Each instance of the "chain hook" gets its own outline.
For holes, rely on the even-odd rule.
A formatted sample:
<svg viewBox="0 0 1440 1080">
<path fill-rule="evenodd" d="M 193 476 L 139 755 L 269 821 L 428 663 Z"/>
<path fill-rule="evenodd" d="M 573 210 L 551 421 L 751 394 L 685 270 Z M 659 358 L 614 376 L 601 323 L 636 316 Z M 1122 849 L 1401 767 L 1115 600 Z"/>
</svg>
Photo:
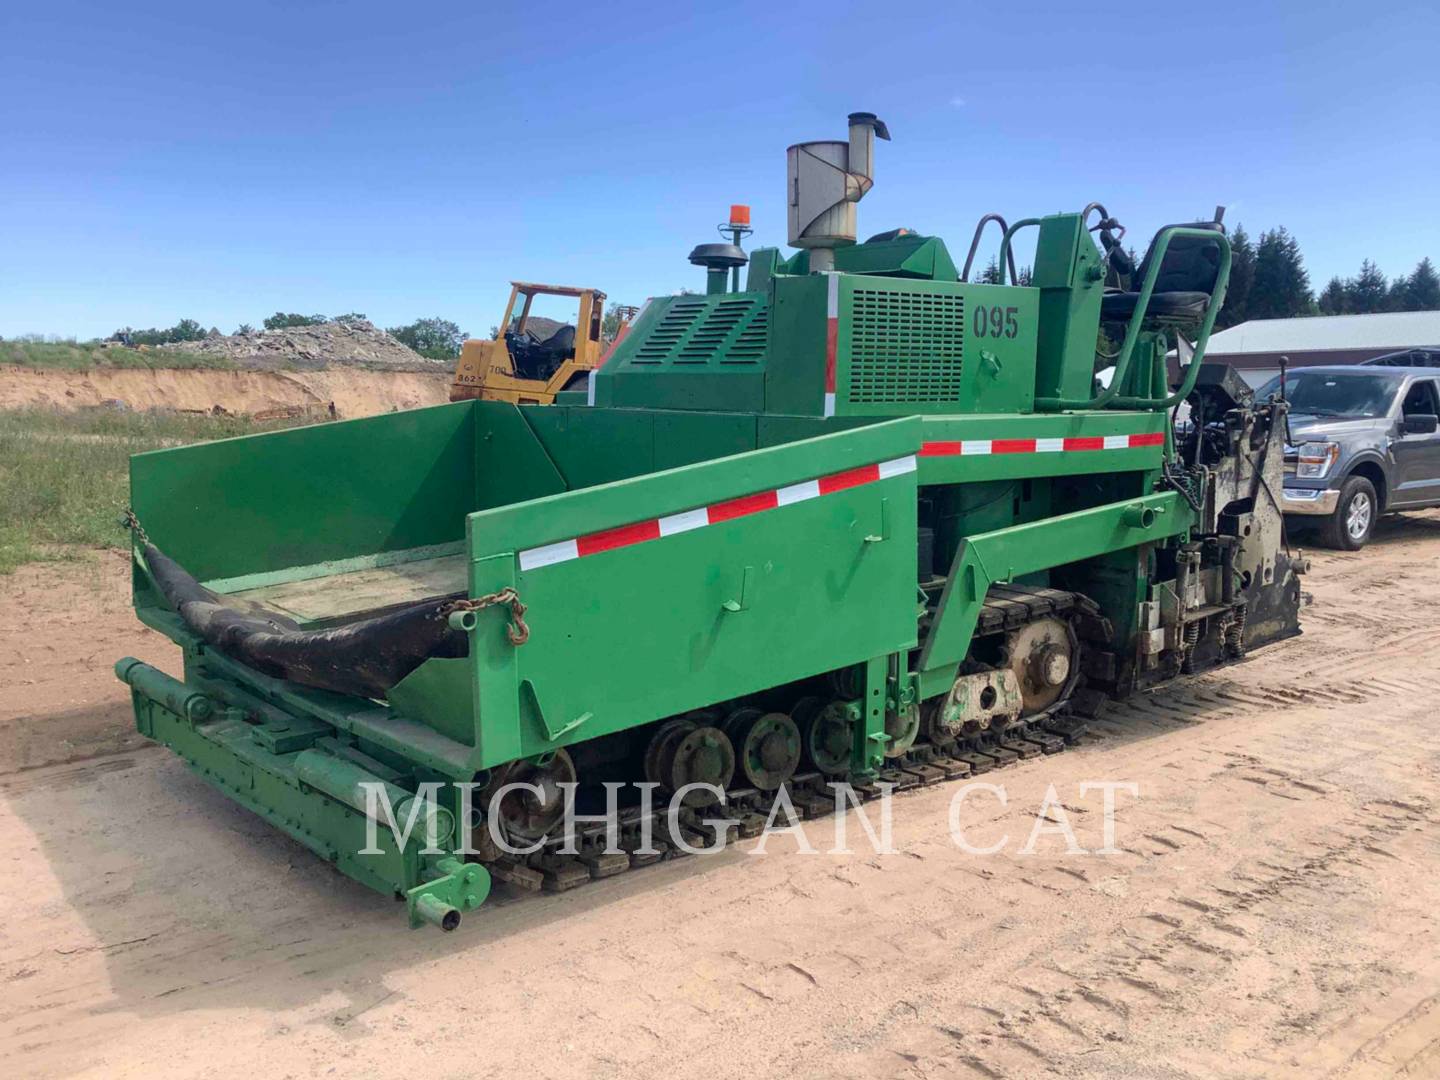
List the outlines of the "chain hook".
<svg viewBox="0 0 1440 1080">
<path fill-rule="evenodd" d="M 441 609 L 441 614 L 448 615 L 455 612 L 476 612 L 493 606 L 508 606 L 512 619 L 507 626 L 507 638 L 513 646 L 522 645 L 528 641 L 530 630 L 523 617 L 528 607 L 520 599 L 515 589 L 507 586 L 499 591 L 476 598 L 452 601 Z"/>
</svg>

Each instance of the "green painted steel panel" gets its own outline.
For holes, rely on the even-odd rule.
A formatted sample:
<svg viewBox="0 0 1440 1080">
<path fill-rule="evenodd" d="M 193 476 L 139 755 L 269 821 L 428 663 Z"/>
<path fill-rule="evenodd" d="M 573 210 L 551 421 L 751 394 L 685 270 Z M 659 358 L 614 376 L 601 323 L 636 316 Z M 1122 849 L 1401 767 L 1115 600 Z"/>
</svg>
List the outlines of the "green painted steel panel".
<svg viewBox="0 0 1440 1080">
<path fill-rule="evenodd" d="M 884 417 L 853 417 L 841 416 L 826 418 L 815 416 L 782 416 L 766 415 L 758 418 L 757 431 L 757 445 L 762 447 L 782 444 L 827 433 L 852 429 L 886 421 Z"/>
<path fill-rule="evenodd" d="M 942 239 L 912 233 L 890 240 L 873 240 L 834 249 L 835 270 L 841 273 L 948 281 L 957 281 L 958 271 Z M 801 276 L 810 274 L 809 250 L 799 250 L 788 259 L 779 259 L 773 272 Z"/>
<path fill-rule="evenodd" d="M 914 517 L 899 510 L 913 508 L 914 474 L 742 520 L 521 574 L 516 583 L 532 610 L 532 635 L 518 661 L 520 676 L 531 684 L 538 715 L 527 716 L 522 752 L 539 752 L 552 744 L 547 736 L 589 713 L 594 718 L 571 733 L 582 739 L 767 688 L 914 644 L 914 603 L 905 593 L 914 576 Z M 895 507 L 891 538 L 877 545 L 864 538 L 883 532 L 882 503 Z M 732 601 L 745 607 L 731 614 L 722 605 Z"/>
<path fill-rule="evenodd" d="M 757 416 L 749 413 L 738 414 L 677 412 L 655 412 L 654 417 L 654 466 L 657 470 L 673 468 L 746 452 L 755 449 L 757 444 Z"/>
<path fill-rule="evenodd" d="M 488 591 L 512 583 L 529 607 L 530 640 L 516 648 L 503 638 L 504 616 L 497 612 L 472 633 L 472 653 L 481 687 L 481 761 L 489 765 L 623 728 L 911 646 L 914 641 L 915 474 L 911 472 L 686 531 L 525 570 L 514 552 L 683 512 L 914 453 L 919 422 L 905 419 L 472 515 L 472 589 Z"/>
<path fill-rule="evenodd" d="M 526 407 L 521 413 L 569 488 L 586 487 L 642 474 L 654 470 L 654 413 L 639 410 L 575 408 L 556 406 Z"/>
<path fill-rule="evenodd" d="M 697 369 L 677 378 L 673 372 L 636 371 L 616 379 L 609 403 L 619 407 L 650 407 L 704 411 L 709 410 L 757 412 L 764 408 L 765 372 L 759 367 L 736 373 L 710 369 Z"/>
<path fill-rule="evenodd" d="M 545 469 L 555 469 L 562 483 L 551 490 L 536 490 L 524 480 L 508 482 L 519 490 L 532 487 L 532 497 L 603 483 L 755 449 L 757 417 L 753 412 L 740 413 L 526 406 L 518 410 L 545 456 Z M 485 502 L 481 508 L 505 504 L 499 501 Z"/>
<path fill-rule="evenodd" d="M 1071 287 L 1075 282 L 1075 264 L 1076 254 L 1085 236 L 1079 214 L 1059 214 L 1040 219 L 1031 282 L 1033 287 L 1044 289 Z"/>
<path fill-rule="evenodd" d="M 764 410 L 769 413 L 821 416 L 823 412 L 826 357 L 826 281 L 821 275 L 798 277 L 782 277 L 774 280 L 771 321 L 771 359 L 767 362 Z"/>
<path fill-rule="evenodd" d="M 1032 289 L 847 275 L 840 278 L 837 360 L 837 414 L 897 415 L 988 412 L 1028 412 L 1033 404 L 1038 293 Z"/>
<path fill-rule="evenodd" d="M 474 746 L 476 739 L 473 667 L 466 658 L 430 658 L 389 691 L 388 701 L 398 714 L 421 721 L 447 738 L 468 746 Z"/>
<path fill-rule="evenodd" d="M 769 292 L 772 277 L 781 272 L 782 256 L 777 248 L 762 247 L 751 250 L 747 269 L 745 291 L 750 292 Z"/>
<path fill-rule="evenodd" d="M 835 252 L 835 266 L 839 272 L 854 274 L 886 275 L 954 282 L 958 277 L 957 269 L 943 241 L 937 237 L 924 237 L 914 233 L 887 241 L 871 241 L 839 249 Z"/>
<path fill-rule="evenodd" d="M 474 407 L 476 509 L 498 506 L 567 490 L 566 481 L 528 421 L 529 410 L 507 403 L 475 400 Z"/>
<path fill-rule="evenodd" d="M 202 581 L 447 542 L 463 538 L 465 515 L 476 508 L 473 404 L 467 402 L 144 453 L 131 458 L 131 505 L 155 543 Z"/>
<path fill-rule="evenodd" d="M 1077 214 L 1061 214 L 1041 219 L 1032 282 L 1040 292 L 1039 325 L 1036 371 L 1036 397 L 1089 397 L 1093 386 L 1094 360 L 1104 288 L 1104 277 L 1100 254 Z"/>
</svg>

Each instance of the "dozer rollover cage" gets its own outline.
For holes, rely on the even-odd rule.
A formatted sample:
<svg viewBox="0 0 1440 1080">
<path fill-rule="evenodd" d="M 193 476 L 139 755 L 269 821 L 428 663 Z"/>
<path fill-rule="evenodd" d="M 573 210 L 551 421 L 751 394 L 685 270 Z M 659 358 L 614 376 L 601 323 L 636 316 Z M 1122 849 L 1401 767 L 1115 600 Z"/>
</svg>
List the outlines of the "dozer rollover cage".
<svg viewBox="0 0 1440 1080">
<path fill-rule="evenodd" d="M 1226 368 L 1202 375 L 1198 361 L 1228 277 L 1228 243 L 1214 224 L 1162 229 L 1130 284 L 1114 272 L 1115 223 L 1102 209 L 1033 220 L 1039 236 L 1031 285 L 967 283 L 938 239 L 899 231 L 862 244 L 844 243 L 844 220 L 801 238 L 801 253 L 752 252 L 745 288 L 653 300 L 579 401 L 534 407 L 475 401 L 138 455 L 131 461 L 138 615 L 183 646 L 183 681 L 127 658 L 116 669 L 132 689 L 140 731 L 176 750 L 207 780 L 361 882 L 407 899 L 412 923 L 450 927 L 487 897 L 491 878 L 559 888 L 657 857 L 636 840 L 647 806 L 624 802 L 618 848 L 604 825 L 581 831 L 578 851 L 561 853 L 555 831 L 573 781 L 580 810 L 603 806 L 602 783 L 644 780 L 667 792 L 702 782 L 727 791 L 730 810 L 748 822 L 781 794 L 813 805 L 828 780 L 847 778 L 860 790 L 953 777 L 1059 747 L 1078 730 L 1077 706 L 1230 659 L 1297 630 L 1298 582 L 1279 529 L 1284 402 L 1257 402 Z M 674 817 L 653 809 L 655 835 L 691 841 L 718 811 L 701 792 Z M 1198 353 L 1173 393 L 1166 378 L 1166 343 L 1188 326 Z M 1108 390 L 1094 384 L 1095 342 L 1103 321 L 1121 343 Z M 868 187 L 874 118 L 858 113 L 850 132 Z M 377 827 L 376 790 L 385 791 L 393 818 L 423 820 L 410 834 Z M 1183 399 L 1193 415 L 1176 437 L 1168 410 Z"/>
</svg>

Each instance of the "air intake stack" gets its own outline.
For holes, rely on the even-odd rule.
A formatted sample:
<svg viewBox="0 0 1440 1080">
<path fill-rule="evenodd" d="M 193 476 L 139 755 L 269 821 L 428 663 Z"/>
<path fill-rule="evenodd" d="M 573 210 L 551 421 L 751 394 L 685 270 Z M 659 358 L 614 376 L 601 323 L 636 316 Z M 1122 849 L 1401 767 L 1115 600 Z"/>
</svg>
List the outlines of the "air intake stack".
<svg viewBox="0 0 1440 1080">
<path fill-rule="evenodd" d="M 873 187 L 874 138 L 891 139 L 887 126 L 872 113 L 858 112 L 849 115 L 849 141 L 816 141 L 793 145 L 787 150 L 788 228 L 790 245 L 809 250 L 811 272 L 830 271 L 834 266 L 833 249 L 855 243 L 857 235 L 857 202 Z"/>
<path fill-rule="evenodd" d="M 750 207 L 742 204 L 733 204 L 731 208 L 730 221 L 717 227 L 722 234 L 731 233 L 732 243 L 712 243 L 697 245 L 690 254 L 689 260 L 692 264 L 705 267 L 707 271 L 707 295 L 725 294 L 727 275 L 731 276 L 731 291 L 739 292 L 739 269 L 748 263 L 748 257 L 740 246 L 740 240 L 754 231 L 750 227 Z"/>
</svg>

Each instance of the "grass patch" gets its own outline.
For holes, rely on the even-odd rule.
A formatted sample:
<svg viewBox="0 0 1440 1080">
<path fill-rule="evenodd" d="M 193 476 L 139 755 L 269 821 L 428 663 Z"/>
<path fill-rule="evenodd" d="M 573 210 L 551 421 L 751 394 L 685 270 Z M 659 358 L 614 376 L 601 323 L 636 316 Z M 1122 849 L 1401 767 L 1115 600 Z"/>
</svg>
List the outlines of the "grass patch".
<svg viewBox="0 0 1440 1080">
<path fill-rule="evenodd" d="M 131 454 L 164 447 L 297 426 L 297 420 L 257 422 L 241 418 L 159 413 L 130 413 L 107 410 L 76 412 L 32 409 L 0 412 L 0 507 L 0 576 L 28 562 L 74 558 L 75 548 L 125 548 L 129 537 L 119 522 L 129 498 L 128 459 Z"/>
<path fill-rule="evenodd" d="M 206 369 L 233 370 L 237 366 L 230 358 L 177 350 L 148 348 L 144 349 L 128 348 L 110 343 L 95 341 L 47 341 L 23 338 L 0 341 L 0 365 L 12 365 L 39 369 L 87 371 L 99 368 L 118 369 Z"/>
</svg>

